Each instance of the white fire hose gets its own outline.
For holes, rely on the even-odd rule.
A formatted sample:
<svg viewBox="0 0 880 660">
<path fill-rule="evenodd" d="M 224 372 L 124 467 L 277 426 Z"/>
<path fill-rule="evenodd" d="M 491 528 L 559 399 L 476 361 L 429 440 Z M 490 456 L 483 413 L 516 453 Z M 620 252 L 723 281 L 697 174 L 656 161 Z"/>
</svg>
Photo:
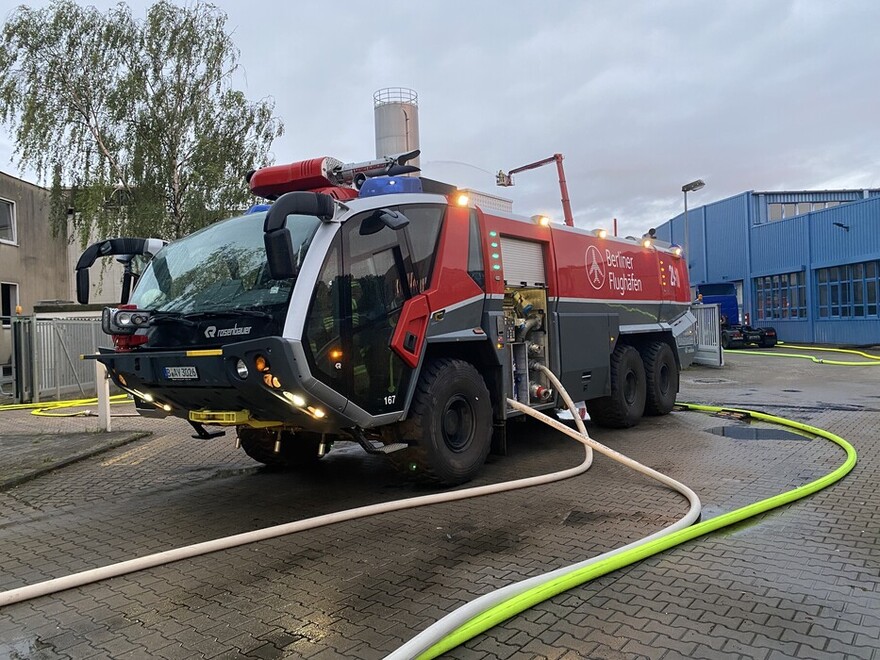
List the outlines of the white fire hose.
<svg viewBox="0 0 880 660">
<path fill-rule="evenodd" d="M 509 406 L 544 422 L 584 444 L 585 458 L 578 466 L 557 472 L 501 483 L 365 506 L 181 547 L 5 591 L 0 593 L 0 607 L 172 562 L 333 524 L 384 513 L 505 492 L 555 482 L 581 474 L 591 466 L 594 449 L 619 462 L 659 481 L 684 495 L 691 505 L 688 513 L 677 522 L 643 539 L 586 561 L 517 583 L 483 596 L 450 613 L 388 656 L 392 659 L 410 659 L 427 649 L 450 632 L 478 614 L 542 581 L 561 575 L 627 550 L 632 546 L 663 536 L 690 525 L 699 518 L 700 504 L 698 497 L 690 488 L 591 439 L 587 433 L 576 407 L 554 374 L 542 366 L 543 371 L 562 397 L 573 417 L 579 433 L 561 423 L 514 400 L 507 399 Z"/>
</svg>

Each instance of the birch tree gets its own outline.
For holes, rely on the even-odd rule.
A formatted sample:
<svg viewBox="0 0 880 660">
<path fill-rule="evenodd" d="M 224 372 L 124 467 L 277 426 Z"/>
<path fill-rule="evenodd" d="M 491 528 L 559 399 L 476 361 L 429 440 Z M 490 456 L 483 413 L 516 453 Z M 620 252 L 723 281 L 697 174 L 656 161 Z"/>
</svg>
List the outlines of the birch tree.
<svg viewBox="0 0 880 660">
<path fill-rule="evenodd" d="M 226 15 L 212 5 L 197 3 L 179 7 L 165 0 L 150 6 L 143 21 L 134 18 L 124 2 L 105 12 L 67 0 L 56 0 L 42 10 L 20 5 L 7 19 L 0 38 L 0 119 L 10 128 L 20 166 L 34 169 L 42 181 L 51 182 L 53 218 L 58 228 L 71 221 L 84 242 L 91 230 L 102 237 L 115 235 L 179 237 L 247 207 L 250 197 L 243 173 L 269 163 L 270 144 L 284 132 L 281 121 L 274 116 L 274 102 L 268 98 L 253 102 L 231 84 L 240 56 L 226 28 Z"/>
</svg>

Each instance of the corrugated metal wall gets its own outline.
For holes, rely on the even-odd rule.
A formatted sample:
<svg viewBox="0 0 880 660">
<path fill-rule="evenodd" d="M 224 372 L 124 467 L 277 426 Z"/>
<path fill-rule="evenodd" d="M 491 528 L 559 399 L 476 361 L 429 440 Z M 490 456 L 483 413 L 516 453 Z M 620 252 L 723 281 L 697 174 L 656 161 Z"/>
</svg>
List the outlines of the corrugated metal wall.
<svg viewBox="0 0 880 660">
<path fill-rule="evenodd" d="M 743 281 L 743 307 L 754 319 L 753 280 L 757 277 L 803 271 L 805 276 L 808 318 L 804 320 L 772 320 L 759 325 L 774 325 L 783 341 L 870 345 L 880 344 L 880 319 L 817 319 L 815 269 L 880 259 L 880 190 L 843 190 L 836 191 L 748 192 L 689 211 L 691 284 L 728 281 Z M 768 204 L 817 202 L 818 201 L 848 202 L 839 206 L 772 222 L 768 218 Z M 684 218 L 681 214 L 657 228 L 658 238 L 684 245 Z"/>
<path fill-rule="evenodd" d="M 811 263 L 813 268 L 857 262 L 880 258 L 880 197 L 861 201 L 810 214 Z"/>
<path fill-rule="evenodd" d="M 791 219 L 753 226 L 749 234 L 751 253 L 751 277 L 793 272 L 802 270 L 809 264 L 810 242 L 809 226 L 812 213 L 804 216 L 799 216 Z"/>
<path fill-rule="evenodd" d="M 706 253 L 707 262 L 704 271 L 704 282 L 716 282 L 742 280 L 748 275 L 748 212 L 749 192 L 744 194 L 715 203 L 706 207 L 706 213 L 704 230 L 706 242 Z"/>
</svg>

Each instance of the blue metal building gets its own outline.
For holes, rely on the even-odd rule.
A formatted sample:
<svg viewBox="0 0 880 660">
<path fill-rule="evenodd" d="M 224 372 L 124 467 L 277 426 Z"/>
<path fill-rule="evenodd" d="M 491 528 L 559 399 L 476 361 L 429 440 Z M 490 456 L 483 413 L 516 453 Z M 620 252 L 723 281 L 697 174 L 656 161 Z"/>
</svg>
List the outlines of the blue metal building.
<svg viewBox="0 0 880 660">
<path fill-rule="evenodd" d="M 857 345 L 880 345 L 880 189 L 782 192 L 747 192 L 688 211 L 687 224 L 683 213 L 657 228 L 657 238 L 690 248 L 688 258 L 691 287 L 709 283 L 734 282 L 743 310 L 749 314 L 753 326 L 775 326 L 781 341 Z M 689 235 L 685 242 L 685 225 Z"/>
</svg>

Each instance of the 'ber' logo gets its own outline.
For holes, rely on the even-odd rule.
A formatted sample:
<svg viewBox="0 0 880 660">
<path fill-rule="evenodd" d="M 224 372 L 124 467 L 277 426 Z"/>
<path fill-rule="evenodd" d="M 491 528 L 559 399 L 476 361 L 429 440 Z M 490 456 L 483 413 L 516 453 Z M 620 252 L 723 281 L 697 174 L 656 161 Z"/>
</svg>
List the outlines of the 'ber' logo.
<svg viewBox="0 0 880 660">
<path fill-rule="evenodd" d="M 588 280 L 594 289 L 599 290 L 604 286 L 606 277 L 606 264 L 599 249 L 592 245 L 587 248 L 585 256 Z"/>
</svg>

